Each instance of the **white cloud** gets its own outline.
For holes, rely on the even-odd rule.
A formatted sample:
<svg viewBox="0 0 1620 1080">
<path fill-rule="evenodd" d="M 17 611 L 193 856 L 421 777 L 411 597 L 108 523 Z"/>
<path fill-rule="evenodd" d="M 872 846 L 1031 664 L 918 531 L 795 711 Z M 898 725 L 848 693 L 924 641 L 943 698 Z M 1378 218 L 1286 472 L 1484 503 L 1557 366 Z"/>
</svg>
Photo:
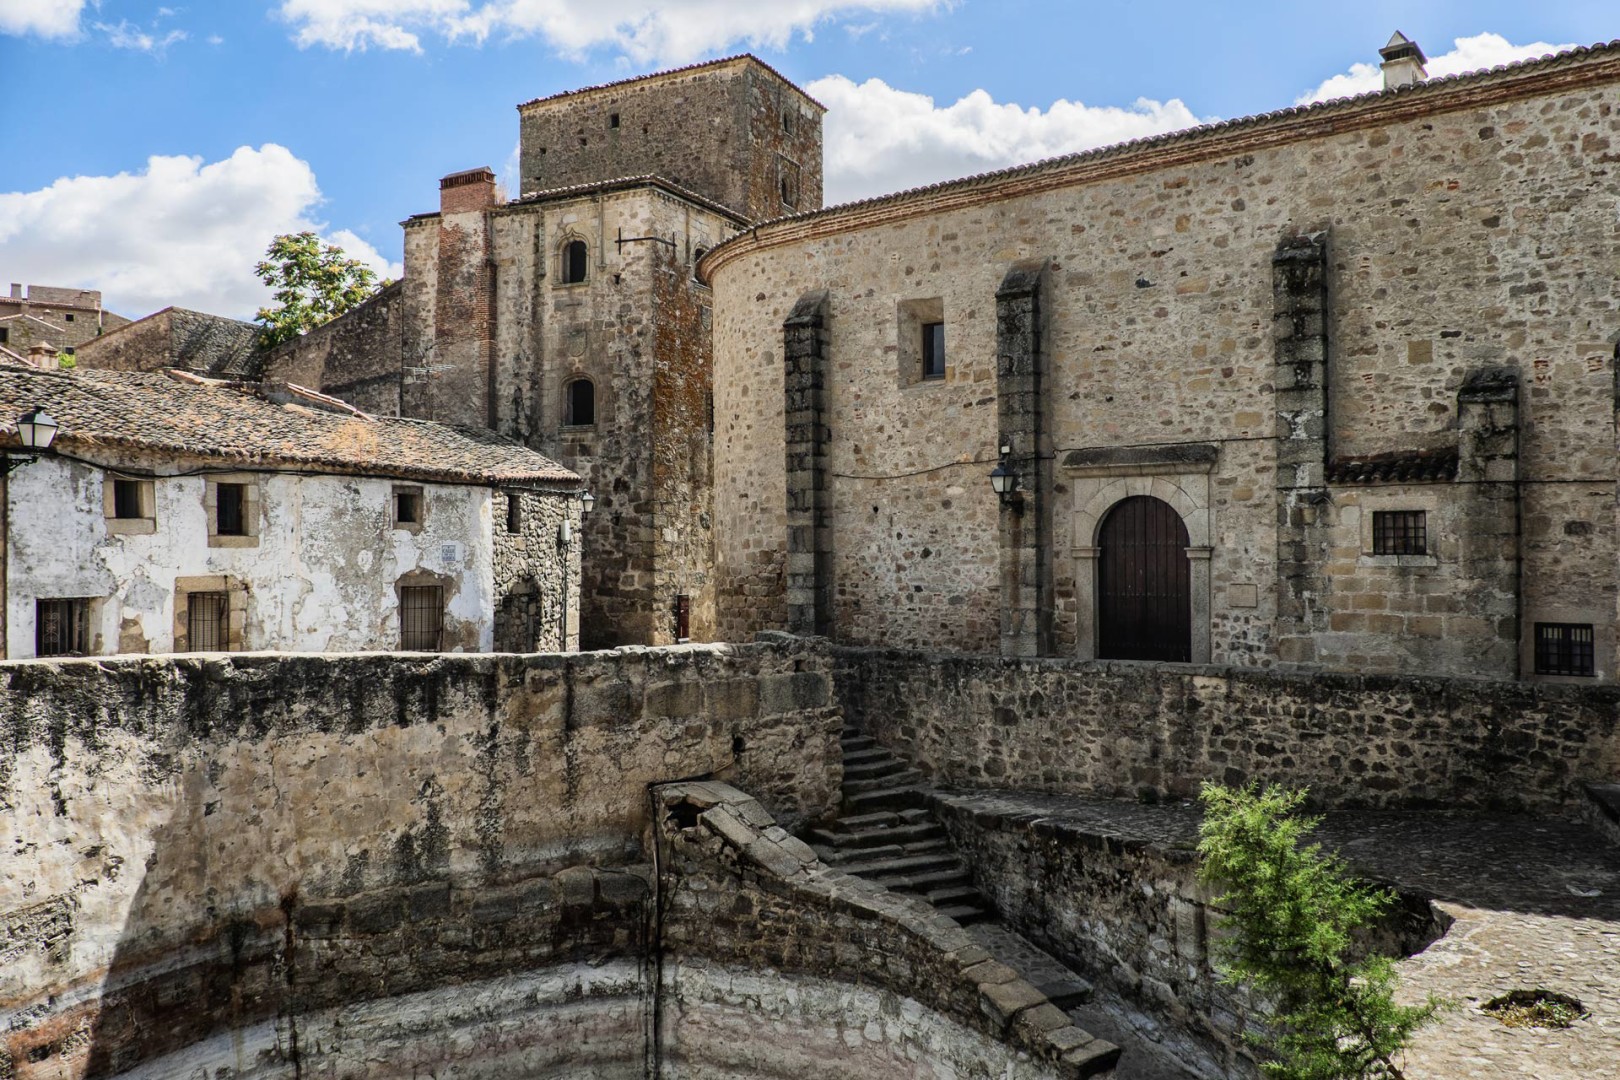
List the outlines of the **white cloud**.
<svg viewBox="0 0 1620 1080">
<path fill-rule="evenodd" d="M 49 38 L 75 38 L 80 33 L 80 16 L 86 0 L 0 0 L 0 33 L 16 35 L 33 34 Z"/>
<path fill-rule="evenodd" d="M 351 50 L 372 47 L 420 52 L 424 35 L 481 42 L 493 35 L 539 36 L 564 53 L 576 55 L 603 45 L 620 49 L 637 63 L 680 64 L 738 43 L 781 49 L 796 35 L 808 38 L 818 23 L 851 13 L 923 12 L 949 6 L 952 0 L 601 0 L 280 0 L 279 15 L 294 26 L 297 44 Z"/>
<path fill-rule="evenodd" d="M 170 46 L 186 39 L 187 33 L 180 30 L 172 30 L 160 35 L 149 33 L 125 20 L 115 25 L 96 23 L 92 26 L 106 35 L 107 42 L 114 47 L 162 55 Z"/>
<path fill-rule="evenodd" d="M 1129 107 L 1094 107 L 1061 99 L 1045 110 L 995 102 L 985 90 L 976 90 L 954 104 L 942 108 L 926 95 L 899 90 L 875 78 L 859 84 L 837 74 L 811 83 L 806 90 L 829 108 L 825 121 L 827 203 L 834 204 L 1189 127 L 1202 122 L 1179 100 L 1164 102 L 1140 99 Z"/>
<path fill-rule="evenodd" d="M 313 169 L 281 145 L 267 144 L 257 149 L 244 146 L 222 161 L 205 164 L 200 157 L 152 156 L 143 172 L 64 178 L 33 192 L 0 194 L 0 261 L 16 280 L 101 290 L 108 309 L 136 318 L 171 304 L 249 319 L 269 295 L 251 271 L 274 235 L 308 229 L 326 231 L 310 214 L 321 199 Z M 350 232 L 331 233 L 351 256 L 362 259 L 384 276 L 400 277 L 401 267 L 388 264 L 372 246 Z"/>
<path fill-rule="evenodd" d="M 1573 48 L 1573 44 L 1551 44 L 1544 42 L 1514 45 L 1500 35 L 1486 32 L 1474 36 L 1454 39 L 1452 51 L 1430 57 L 1425 67 L 1429 77 L 1434 78 L 1491 68 L 1498 65 L 1539 57 Z M 1382 71 L 1377 63 L 1355 63 L 1347 72 L 1335 75 L 1296 99 L 1296 105 L 1382 90 Z"/>
</svg>

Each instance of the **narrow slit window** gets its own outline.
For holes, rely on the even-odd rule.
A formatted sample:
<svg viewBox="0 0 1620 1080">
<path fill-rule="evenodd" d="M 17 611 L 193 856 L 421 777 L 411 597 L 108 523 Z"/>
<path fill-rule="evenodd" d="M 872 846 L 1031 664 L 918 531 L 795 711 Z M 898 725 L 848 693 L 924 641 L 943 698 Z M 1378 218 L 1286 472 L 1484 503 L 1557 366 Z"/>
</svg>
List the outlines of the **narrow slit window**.
<svg viewBox="0 0 1620 1080">
<path fill-rule="evenodd" d="M 81 599 L 40 599 L 35 603 L 35 655 L 39 657 L 84 655 L 88 654 L 88 601 Z"/>
<path fill-rule="evenodd" d="M 927 379 L 944 379 L 946 369 L 945 326 L 944 322 L 926 323 L 921 326 L 922 342 L 922 378 Z"/>
<path fill-rule="evenodd" d="M 216 486 L 216 534 L 224 536 L 246 536 L 245 495 L 245 485 L 237 483 L 221 483 Z"/>
<path fill-rule="evenodd" d="M 1536 623 L 1535 628 L 1536 674 L 1588 677 L 1595 676 L 1595 635 L 1593 626 L 1588 624 Z"/>
<path fill-rule="evenodd" d="M 595 412 L 594 385 L 591 380 L 582 378 L 571 382 L 567 389 L 567 410 L 566 423 L 570 426 L 590 426 L 596 423 Z"/>
<path fill-rule="evenodd" d="M 506 500 L 506 531 L 510 534 L 517 534 L 522 532 L 522 507 L 521 494 L 515 491 L 507 492 Z"/>
<path fill-rule="evenodd" d="M 616 113 L 611 113 L 609 119 L 609 127 L 612 129 L 618 129 L 620 126 L 620 114 Z"/>
<path fill-rule="evenodd" d="M 404 586 L 400 587 L 401 649 L 407 651 L 439 651 L 440 647 L 443 616 L 443 588 L 436 586 Z"/>
<path fill-rule="evenodd" d="M 1373 511 L 1373 555 L 1427 555 L 1426 511 Z"/>
<path fill-rule="evenodd" d="M 588 251 L 586 243 L 581 240 L 572 240 L 563 249 L 563 284 L 583 283 L 587 278 L 588 266 Z"/>
<path fill-rule="evenodd" d="M 226 592 L 192 592 L 187 596 L 187 643 L 189 651 L 204 652 L 229 651 L 229 601 Z"/>
<path fill-rule="evenodd" d="M 675 597 L 675 635 L 678 643 L 683 643 L 689 641 L 690 633 L 691 597 L 687 594 L 680 594 Z"/>
</svg>

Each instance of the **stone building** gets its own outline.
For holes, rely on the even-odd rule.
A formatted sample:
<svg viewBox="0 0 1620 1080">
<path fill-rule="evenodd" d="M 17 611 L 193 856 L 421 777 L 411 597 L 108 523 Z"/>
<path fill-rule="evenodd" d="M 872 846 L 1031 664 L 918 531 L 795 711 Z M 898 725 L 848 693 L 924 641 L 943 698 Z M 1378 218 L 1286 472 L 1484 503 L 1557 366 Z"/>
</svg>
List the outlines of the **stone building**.
<svg viewBox="0 0 1620 1080">
<path fill-rule="evenodd" d="M 1465 76 L 1425 81 L 1420 50 L 1402 37 L 1385 49 L 1385 91 L 1216 124 L 763 224 L 720 245 L 700 268 L 714 288 L 718 636 L 729 641 L 784 626 L 851 642 L 961 651 L 1526 678 L 1613 680 L 1617 670 L 1616 342 L 1620 337 L 1616 171 L 1620 164 L 1620 47 L 1599 46 Z M 998 503 L 991 471 L 1017 485 Z"/>
<path fill-rule="evenodd" d="M 274 352 L 261 367 L 267 385 L 292 380 L 380 412 L 486 427 L 539 450 L 583 476 L 599 507 L 585 525 L 582 639 L 589 646 L 713 639 L 716 630 L 711 507 L 711 306 L 709 290 L 694 278 L 699 256 L 755 221 L 821 206 L 821 106 L 759 60 L 743 56 L 531 101 L 520 106 L 522 196 L 503 202 L 488 168 L 443 177 L 438 210 L 405 221 L 404 279 L 366 306 Z"/>
<path fill-rule="evenodd" d="M 43 286 L 12 283 L 8 295 L 0 296 L 0 349 L 15 358 L 26 357 L 32 348 L 43 345 L 71 354 L 81 346 L 102 334 L 128 324 L 128 319 L 102 309 L 99 291 Z"/>
<path fill-rule="evenodd" d="M 256 388 L 184 374 L 44 371 L 0 364 L 0 416 L 11 419 L 39 407 L 61 424 L 53 446 L 32 461 L 18 461 L 16 431 L 3 435 L 14 468 L 0 485 L 0 640 L 6 657 L 251 650 L 567 651 L 577 646 L 580 479 L 545 457 L 487 432 L 366 414 L 331 398 L 294 387 L 272 397 Z"/>
<path fill-rule="evenodd" d="M 211 377 L 230 378 L 254 377 L 258 369 L 258 339 L 262 329 L 253 323 L 172 306 L 137 320 L 124 324 L 80 345 L 76 352 L 77 363 L 88 368 L 121 371 L 159 371 L 173 368 Z"/>
</svg>

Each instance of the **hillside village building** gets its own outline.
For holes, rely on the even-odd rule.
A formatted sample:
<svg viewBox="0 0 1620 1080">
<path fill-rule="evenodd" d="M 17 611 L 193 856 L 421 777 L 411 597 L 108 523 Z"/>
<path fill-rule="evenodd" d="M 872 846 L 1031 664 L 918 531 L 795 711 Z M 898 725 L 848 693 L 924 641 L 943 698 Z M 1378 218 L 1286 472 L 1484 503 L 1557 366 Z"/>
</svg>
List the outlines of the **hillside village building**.
<svg viewBox="0 0 1620 1080">
<path fill-rule="evenodd" d="M 567 651 L 577 646 L 579 477 L 548 459 L 490 434 L 421 421 L 374 417 L 305 390 L 270 400 L 254 388 L 166 373 L 44 372 L 0 364 L 0 417 L 41 408 L 61 425 L 52 447 L 30 462 L 7 450 L 13 468 L 0 487 L 5 520 L 0 532 L 0 637 L 6 657 L 257 650 Z"/>
<path fill-rule="evenodd" d="M 99 291 L 43 286 L 12 283 L 8 295 L 0 296 L 0 359 L 15 361 L 25 360 L 34 347 L 47 346 L 54 352 L 74 353 L 78 347 L 128 323 L 128 319 L 102 309 Z"/>
</svg>

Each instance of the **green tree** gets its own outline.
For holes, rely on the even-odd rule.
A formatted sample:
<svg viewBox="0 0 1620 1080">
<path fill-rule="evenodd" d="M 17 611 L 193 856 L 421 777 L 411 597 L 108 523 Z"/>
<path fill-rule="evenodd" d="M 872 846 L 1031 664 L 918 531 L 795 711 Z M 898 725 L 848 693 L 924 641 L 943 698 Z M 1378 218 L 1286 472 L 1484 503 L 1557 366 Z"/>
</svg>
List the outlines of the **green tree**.
<svg viewBox="0 0 1620 1080">
<path fill-rule="evenodd" d="M 1267 1075 L 1287 1080 L 1404 1080 L 1395 1060 L 1416 1030 L 1434 1017 L 1444 1003 L 1432 997 L 1421 1007 L 1398 1006 L 1393 999 L 1396 976 L 1391 958 L 1377 955 L 1353 959 L 1355 933 L 1386 915 L 1395 895 L 1354 880 L 1338 856 L 1323 853 L 1319 844 L 1302 842 L 1321 819 L 1298 814 L 1307 792 L 1253 785 L 1238 790 L 1205 783 L 1201 793 L 1204 815 L 1199 846 L 1201 880 L 1224 893 L 1215 901 L 1231 913 L 1221 921 L 1229 936 L 1217 946 L 1217 964 L 1224 982 L 1250 986 L 1273 1010 L 1250 1038 L 1273 1056 L 1261 1066 Z"/>
<path fill-rule="evenodd" d="M 255 265 L 255 274 L 273 290 L 274 305 L 259 309 L 256 318 L 263 328 L 260 337 L 261 346 L 270 347 L 299 336 L 362 303 L 377 290 L 377 276 L 367 265 L 348 257 L 340 247 L 322 243 L 314 232 L 276 235 L 266 250 L 266 258 Z"/>
</svg>

